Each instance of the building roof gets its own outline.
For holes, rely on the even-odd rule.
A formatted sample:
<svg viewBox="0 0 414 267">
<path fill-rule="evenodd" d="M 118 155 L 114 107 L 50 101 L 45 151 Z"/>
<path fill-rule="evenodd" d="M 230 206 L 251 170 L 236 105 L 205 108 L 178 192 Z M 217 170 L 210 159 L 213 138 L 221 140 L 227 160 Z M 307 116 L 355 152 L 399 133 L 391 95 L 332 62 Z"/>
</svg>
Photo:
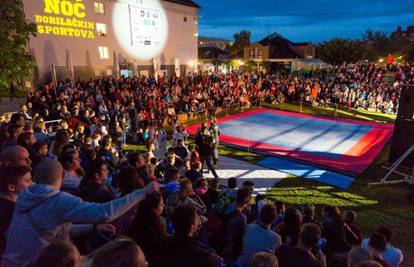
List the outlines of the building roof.
<svg viewBox="0 0 414 267">
<path fill-rule="evenodd" d="M 219 59 L 222 60 L 230 58 L 230 54 L 227 52 L 215 46 L 203 46 L 198 48 L 198 55 L 199 59 L 210 60 L 215 60 Z"/>
<path fill-rule="evenodd" d="M 269 58 L 302 58 L 302 56 L 296 51 L 295 51 L 293 47 L 295 46 L 292 42 L 288 40 L 281 35 L 276 33 L 273 33 L 265 38 L 258 42 L 259 43 L 264 46 L 268 46 L 275 47 L 275 49 L 271 49 L 271 54 L 270 52 Z"/>
<path fill-rule="evenodd" d="M 202 7 L 193 1 L 191 0 L 163 0 L 165 1 L 174 3 L 188 6 L 197 8 L 201 8 Z"/>
<path fill-rule="evenodd" d="M 300 42 L 296 43 L 292 43 L 293 46 L 306 46 L 310 44 L 309 42 Z"/>
<path fill-rule="evenodd" d="M 205 36 L 201 36 L 197 39 L 199 39 L 199 41 L 219 41 L 228 42 L 232 42 L 232 41 L 222 38 L 209 37 Z"/>
</svg>

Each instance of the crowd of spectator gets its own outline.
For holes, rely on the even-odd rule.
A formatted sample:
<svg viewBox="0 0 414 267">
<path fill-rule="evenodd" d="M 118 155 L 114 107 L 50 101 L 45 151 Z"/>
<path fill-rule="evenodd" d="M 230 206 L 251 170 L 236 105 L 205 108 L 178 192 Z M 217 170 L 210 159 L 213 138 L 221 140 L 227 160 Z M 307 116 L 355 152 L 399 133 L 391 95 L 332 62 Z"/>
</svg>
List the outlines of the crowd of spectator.
<svg viewBox="0 0 414 267">
<path fill-rule="evenodd" d="M 247 108 L 251 106 L 257 106 L 263 103 L 304 102 L 315 105 L 336 105 L 349 108 L 360 108 L 387 113 L 395 113 L 398 108 L 399 95 L 402 83 L 414 83 L 414 65 L 384 65 L 362 62 L 355 64 L 344 64 L 329 72 L 314 71 L 304 75 L 280 73 L 276 74 L 232 72 L 228 74 L 216 73 L 202 73 L 180 77 L 163 75 L 158 77 L 104 78 L 96 80 L 59 82 L 57 86 L 49 84 L 28 95 L 27 102 L 21 111 L 28 119 L 35 119 L 39 116 L 47 120 L 60 119 L 66 120 L 71 129 L 83 124 L 98 126 L 104 125 L 103 129 L 99 128 L 104 134 L 111 130 L 111 134 L 119 134 L 118 139 L 126 143 L 126 136 L 121 134 L 128 129 L 140 134 L 144 141 L 150 137 L 146 131 L 151 125 L 145 125 L 144 121 L 160 123 L 167 121 L 172 124 L 178 113 L 185 113 L 190 118 L 214 113 L 218 107 L 229 109 Z"/>
<path fill-rule="evenodd" d="M 284 203 L 271 201 L 260 195 L 254 195 L 254 181 L 247 181 L 237 189 L 237 178 L 230 178 L 226 186 L 220 184 L 215 168 L 219 159 L 218 150 L 220 131 L 214 114 L 219 107 L 228 110 L 256 106 L 266 102 L 301 101 L 324 105 L 334 103 L 350 107 L 368 108 L 388 112 L 395 112 L 401 83 L 413 78 L 414 68 L 409 65 L 383 67 L 372 64 L 361 63 L 339 67 L 333 79 L 289 77 L 281 75 L 232 73 L 228 74 L 204 74 L 181 77 L 102 78 L 98 80 L 61 82 L 55 87 L 51 83 L 28 95 L 27 102 L 16 114 L 1 115 L 0 136 L 0 252 L 2 266 L 110 266 L 153 267 L 230 266 L 384 266 L 397 267 L 403 260 L 402 252 L 392 246 L 393 231 L 383 225 L 366 240 L 357 222 L 357 214 L 353 211 L 340 212 L 338 208 L 327 206 L 322 208 L 320 216 L 315 215 L 315 205 L 285 207 Z M 190 119 L 196 117 L 208 118 L 208 122 L 203 123 L 193 142 L 189 140 L 185 125 L 179 124 L 178 113 L 183 113 Z M 145 144 L 146 152 L 125 151 L 128 143 Z M 388 86 L 382 81 L 386 71 L 394 74 L 394 83 Z M 57 128 L 51 130 L 45 122 L 57 119 Z M 204 178 L 205 165 L 215 178 L 210 180 Z"/>
</svg>

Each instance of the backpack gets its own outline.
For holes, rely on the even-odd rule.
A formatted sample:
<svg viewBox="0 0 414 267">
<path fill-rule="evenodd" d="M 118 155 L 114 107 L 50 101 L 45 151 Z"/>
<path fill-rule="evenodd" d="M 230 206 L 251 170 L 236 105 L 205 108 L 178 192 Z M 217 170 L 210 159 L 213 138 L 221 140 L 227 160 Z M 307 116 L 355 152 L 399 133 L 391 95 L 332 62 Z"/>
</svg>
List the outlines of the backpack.
<svg viewBox="0 0 414 267">
<path fill-rule="evenodd" d="M 219 214 L 224 212 L 225 208 L 227 208 L 227 206 L 236 200 L 230 197 L 229 197 L 228 193 L 224 191 L 224 192 L 220 194 L 217 202 L 212 208 L 212 213 L 215 214 Z"/>
</svg>

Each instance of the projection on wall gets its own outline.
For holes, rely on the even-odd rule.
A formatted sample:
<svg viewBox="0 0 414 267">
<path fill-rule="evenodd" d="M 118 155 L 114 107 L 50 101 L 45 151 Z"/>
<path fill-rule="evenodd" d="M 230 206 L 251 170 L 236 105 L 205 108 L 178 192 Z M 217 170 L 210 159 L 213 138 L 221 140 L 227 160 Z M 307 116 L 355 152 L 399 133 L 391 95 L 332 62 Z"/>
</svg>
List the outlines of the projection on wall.
<svg viewBox="0 0 414 267">
<path fill-rule="evenodd" d="M 120 45 L 130 56 L 140 60 L 149 60 L 159 55 L 165 47 L 168 36 L 168 22 L 165 10 L 159 0 L 122 0 L 115 3 L 113 14 L 113 26 L 116 38 Z"/>
</svg>

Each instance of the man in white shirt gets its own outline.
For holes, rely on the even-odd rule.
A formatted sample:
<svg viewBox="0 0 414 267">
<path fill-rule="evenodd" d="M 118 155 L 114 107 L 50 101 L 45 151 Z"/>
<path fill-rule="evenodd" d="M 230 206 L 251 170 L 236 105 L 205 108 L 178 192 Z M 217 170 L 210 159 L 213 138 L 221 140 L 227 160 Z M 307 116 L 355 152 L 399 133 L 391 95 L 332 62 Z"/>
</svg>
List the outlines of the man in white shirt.
<svg viewBox="0 0 414 267">
<path fill-rule="evenodd" d="M 398 267 L 402 262 L 404 258 L 401 250 L 396 248 L 391 245 L 392 237 L 393 239 L 393 234 L 392 230 L 387 227 L 383 226 L 382 226 L 377 229 L 377 233 L 382 234 L 385 238 L 387 243 L 385 252 L 384 252 L 383 256 L 383 260 L 387 263 L 389 267 Z M 362 247 L 364 248 L 368 248 L 369 244 L 369 239 L 365 239 L 362 243 Z"/>
<path fill-rule="evenodd" d="M 173 143 L 172 145 L 174 148 L 177 147 L 178 142 L 179 140 L 183 140 L 185 145 L 185 140 L 187 139 L 188 135 L 184 130 L 183 132 L 183 127 L 180 125 L 175 126 L 177 127 L 173 127 Z"/>
</svg>

